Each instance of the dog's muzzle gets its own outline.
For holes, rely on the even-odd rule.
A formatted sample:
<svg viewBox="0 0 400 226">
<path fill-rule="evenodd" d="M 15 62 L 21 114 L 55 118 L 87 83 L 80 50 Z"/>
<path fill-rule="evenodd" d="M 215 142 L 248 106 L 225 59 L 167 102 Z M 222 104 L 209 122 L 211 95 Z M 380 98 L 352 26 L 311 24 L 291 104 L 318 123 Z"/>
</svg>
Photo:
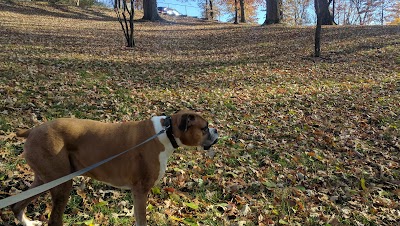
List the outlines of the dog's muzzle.
<svg viewBox="0 0 400 226">
<path fill-rule="evenodd" d="M 218 141 L 218 134 L 217 130 L 213 128 L 209 128 L 209 132 L 208 139 L 204 142 L 203 146 L 204 150 L 208 150 L 210 149 L 212 145 L 216 144 Z"/>
</svg>

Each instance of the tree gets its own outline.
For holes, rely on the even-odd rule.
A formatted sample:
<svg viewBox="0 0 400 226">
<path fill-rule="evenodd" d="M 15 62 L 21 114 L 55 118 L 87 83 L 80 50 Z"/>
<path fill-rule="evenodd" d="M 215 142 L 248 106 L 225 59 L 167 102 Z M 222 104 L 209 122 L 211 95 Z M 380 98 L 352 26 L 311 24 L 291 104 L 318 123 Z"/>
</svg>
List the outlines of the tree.
<svg viewBox="0 0 400 226">
<path fill-rule="evenodd" d="M 127 42 L 127 47 L 134 47 L 134 40 L 133 36 L 134 30 L 134 23 L 133 25 L 134 19 L 134 4 L 133 0 L 114 0 L 114 9 L 117 14 L 118 20 L 120 22 L 122 30 L 123 30 L 125 38 Z M 128 18 L 129 15 L 129 20 Z"/>
<path fill-rule="evenodd" d="M 335 19 L 339 24 L 356 24 L 360 25 L 375 24 L 382 24 L 389 23 L 396 18 L 396 5 L 400 5 L 400 3 L 396 3 L 392 0 L 336 0 L 337 2 L 336 7 L 334 8 L 336 12 Z"/>
<path fill-rule="evenodd" d="M 314 0 L 315 13 L 316 13 L 317 18 L 317 22 L 315 34 L 315 46 L 314 56 L 316 57 L 320 57 L 320 42 L 322 26 L 322 16 L 321 9 L 320 0 Z"/>
<path fill-rule="evenodd" d="M 357 14 L 357 20 L 359 23 L 359 25 L 363 25 L 371 23 L 373 19 L 373 13 L 375 10 L 377 5 L 376 4 L 377 1 L 371 0 L 351 0 L 351 1 L 355 7 Z"/>
<path fill-rule="evenodd" d="M 390 22 L 390 24 L 397 25 L 395 24 L 400 25 L 400 2 L 398 2 L 394 3 L 389 7 L 388 8 L 388 19 Z"/>
<path fill-rule="evenodd" d="M 141 1 L 135 0 L 137 1 L 133 1 L 135 2 L 134 7 L 136 10 L 142 10 L 143 12 L 143 1 Z"/>
<path fill-rule="evenodd" d="M 264 23 L 264 25 L 275 24 L 280 23 L 282 19 L 283 14 L 282 9 L 282 0 L 266 0 L 266 19 Z"/>
<path fill-rule="evenodd" d="M 391 18 L 392 14 L 391 13 L 396 5 L 394 1 L 388 0 L 350 0 L 355 4 L 358 16 L 358 18 L 357 16 L 360 25 L 370 24 L 374 22 L 379 23 L 382 25 L 386 22 L 384 21 L 390 21 L 395 18 Z M 397 2 L 398 6 L 400 3 L 398 2 Z"/>
<path fill-rule="evenodd" d="M 316 12 L 317 19 L 317 23 L 315 33 L 315 46 L 314 56 L 316 57 L 320 57 L 321 48 L 320 41 L 321 39 L 322 25 L 332 25 L 333 23 L 333 17 L 329 9 L 329 6 L 332 1 L 333 0 L 314 0 L 315 14 Z"/>
<path fill-rule="evenodd" d="M 257 10 L 260 4 L 262 4 L 262 0 L 245 0 L 247 1 L 241 0 L 220 0 L 218 1 L 214 1 L 219 3 L 226 13 L 232 15 L 232 20 L 230 20 L 236 24 L 239 23 L 239 16 L 240 18 L 240 22 L 244 23 L 249 22 L 255 22 L 258 20 L 257 15 Z"/>
<path fill-rule="evenodd" d="M 152 21 L 160 20 L 161 18 L 158 13 L 157 8 L 157 4 L 156 0 L 143 0 L 143 11 L 144 13 L 143 20 L 147 20 Z"/>
<path fill-rule="evenodd" d="M 245 14 L 245 5 L 244 0 L 239 0 L 241 13 L 240 16 L 241 14 L 240 21 L 242 23 L 246 23 Z"/>
<path fill-rule="evenodd" d="M 214 2 L 214 0 L 205 0 L 205 4 L 199 3 L 199 4 L 203 10 L 204 18 L 208 20 L 214 20 L 215 15 L 216 17 L 217 11 Z"/>
<path fill-rule="evenodd" d="M 235 13 L 234 20 L 234 24 L 238 24 L 238 13 L 237 0 L 235 0 L 235 4 L 234 2 L 235 8 Z"/>
<path fill-rule="evenodd" d="M 319 14 L 321 25 L 333 25 L 334 23 L 333 16 L 329 8 L 329 7 L 332 2 L 332 0 L 316 0 L 315 2 L 314 0 L 315 6 L 316 8 L 318 4 L 319 13 L 318 14 L 316 10 L 317 16 L 317 18 Z"/>
<path fill-rule="evenodd" d="M 284 15 L 285 15 L 283 19 L 286 23 L 294 25 L 302 25 L 308 22 L 308 14 L 307 10 L 310 5 L 310 0 L 284 0 L 283 3 Z"/>
<path fill-rule="evenodd" d="M 210 19 L 213 20 L 214 20 L 214 13 L 213 0 L 209 0 L 210 12 Z"/>
<path fill-rule="evenodd" d="M 337 24 L 347 25 L 355 23 L 356 19 L 356 12 L 352 2 L 350 1 L 352 0 L 336 0 L 335 11 L 336 12 L 334 16 L 335 16 L 335 21 L 337 21 Z"/>
<path fill-rule="evenodd" d="M 388 6 L 387 3 L 389 1 L 385 0 L 379 0 L 377 1 L 377 5 L 379 8 L 378 17 L 381 25 L 383 25 L 385 20 L 385 11 Z"/>
</svg>

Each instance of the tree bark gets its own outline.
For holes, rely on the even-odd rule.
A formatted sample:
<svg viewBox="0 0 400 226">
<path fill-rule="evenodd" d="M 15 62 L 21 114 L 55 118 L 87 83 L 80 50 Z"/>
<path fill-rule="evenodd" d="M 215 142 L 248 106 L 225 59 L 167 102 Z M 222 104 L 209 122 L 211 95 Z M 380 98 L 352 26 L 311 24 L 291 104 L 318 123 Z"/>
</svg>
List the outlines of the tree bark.
<svg viewBox="0 0 400 226">
<path fill-rule="evenodd" d="M 213 5 L 213 0 L 209 0 L 210 10 L 210 16 L 211 20 L 214 20 L 214 16 Z"/>
<path fill-rule="evenodd" d="M 317 23 L 315 33 L 315 46 L 314 56 L 316 57 L 320 57 L 320 40 L 322 27 L 321 26 L 321 21 L 322 23 L 321 16 L 321 9 L 319 4 L 319 0 L 314 0 L 315 10 L 317 17 Z"/>
<path fill-rule="evenodd" d="M 264 25 L 275 24 L 280 23 L 282 19 L 282 7 L 281 9 L 282 4 L 282 0 L 266 0 L 267 9 L 266 12 L 266 19 L 264 23 Z"/>
<path fill-rule="evenodd" d="M 316 0 L 318 1 L 320 13 L 319 12 L 321 19 L 321 25 L 333 25 L 333 16 L 330 10 L 329 9 L 330 3 L 331 5 L 332 0 Z"/>
<path fill-rule="evenodd" d="M 130 32 L 130 39 L 128 41 L 128 45 L 126 46 L 130 47 L 134 47 L 135 46 L 134 37 L 133 38 L 134 32 L 134 0 L 130 0 L 130 11 L 129 16 Z"/>
<path fill-rule="evenodd" d="M 208 0 L 205 0 L 205 19 L 208 20 L 209 20 L 209 13 Z"/>
<path fill-rule="evenodd" d="M 237 0 L 235 0 L 235 13 L 234 24 L 238 24 L 238 13 Z"/>
<path fill-rule="evenodd" d="M 246 23 L 245 16 L 245 5 L 244 0 L 239 0 L 240 4 L 241 16 L 240 22 L 242 23 Z"/>
<path fill-rule="evenodd" d="M 332 17 L 332 21 L 334 24 L 338 24 L 335 22 L 335 0 L 332 0 L 332 15 L 331 13 Z"/>
<path fill-rule="evenodd" d="M 156 21 L 161 19 L 159 15 L 158 14 L 157 8 L 157 4 L 156 0 L 143 0 L 143 9 L 144 13 L 143 20 Z"/>
</svg>

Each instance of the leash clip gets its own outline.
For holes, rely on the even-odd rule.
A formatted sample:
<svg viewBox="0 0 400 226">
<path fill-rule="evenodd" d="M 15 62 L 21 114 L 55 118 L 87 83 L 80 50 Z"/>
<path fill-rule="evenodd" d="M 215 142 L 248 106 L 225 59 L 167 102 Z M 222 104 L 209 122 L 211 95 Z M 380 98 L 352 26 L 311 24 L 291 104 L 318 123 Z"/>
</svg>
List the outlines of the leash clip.
<svg viewBox="0 0 400 226">
<path fill-rule="evenodd" d="M 167 116 L 164 120 L 164 125 L 163 125 L 165 130 L 167 131 L 170 127 L 171 129 L 172 120 L 170 116 Z"/>
</svg>

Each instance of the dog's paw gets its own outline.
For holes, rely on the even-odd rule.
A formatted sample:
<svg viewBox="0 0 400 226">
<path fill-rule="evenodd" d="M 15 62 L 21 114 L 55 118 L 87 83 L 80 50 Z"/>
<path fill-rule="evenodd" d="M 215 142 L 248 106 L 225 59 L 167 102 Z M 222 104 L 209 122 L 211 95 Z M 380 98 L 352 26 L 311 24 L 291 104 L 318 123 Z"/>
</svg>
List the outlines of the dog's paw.
<svg viewBox="0 0 400 226">
<path fill-rule="evenodd" d="M 40 221 L 32 221 L 33 226 L 42 226 L 42 222 Z"/>
<path fill-rule="evenodd" d="M 27 226 L 42 226 L 42 222 L 40 221 L 27 221 L 22 223 L 24 224 L 22 225 Z"/>
<path fill-rule="evenodd" d="M 23 226 L 41 226 L 42 224 L 42 222 L 40 221 L 33 221 L 28 218 L 24 213 L 20 213 L 19 218 L 20 221 Z"/>
</svg>

